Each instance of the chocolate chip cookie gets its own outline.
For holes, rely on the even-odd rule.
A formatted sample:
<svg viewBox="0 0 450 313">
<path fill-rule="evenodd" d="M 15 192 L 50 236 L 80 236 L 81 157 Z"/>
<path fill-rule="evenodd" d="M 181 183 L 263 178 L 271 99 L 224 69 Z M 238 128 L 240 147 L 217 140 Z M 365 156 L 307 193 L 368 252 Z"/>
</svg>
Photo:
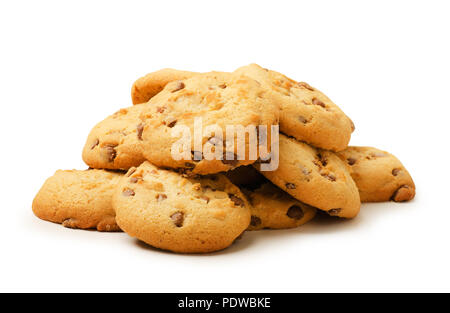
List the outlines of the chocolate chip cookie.
<svg viewBox="0 0 450 313">
<path fill-rule="evenodd" d="M 260 82 L 263 87 L 271 92 L 281 107 L 280 118 L 280 128 L 281 132 L 317 147 L 329 150 L 338 151 L 345 149 L 347 146 L 354 128 L 353 122 L 344 114 L 342 110 L 325 95 L 315 88 L 303 82 L 297 82 L 277 72 L 265 69 L 256 64 L 253 64 L 239 68 L 236 73 L 246 75 Z"/>
<path fill-rule="evenodd" d="M 250 223 L 251 216 L 249 203 L 239 189 L 224 176 L 220 174 L 196 178 L 186 178 L 176 172 L 160 169 L 146 161 L 136 169 L 131 169 L 121 181 L 114 194 L 113 205 L 117 214 L 116 219 L 119 226 L 130 235 L 139 239 L 154 247 L 179 253 L 205 253 L 224 249 L 229 246 L 246 230 Z"/>
<path fill-rule="evenodd" d="M 268 181 L 255 190 L 241 189 L 248 198 L 251 205 L 251 222 L 248 230 L 273 229 L 283 229 L 294 228 L 302 225 L 313 219 L 316 214 L 316 209 L 297 200 L 269 182 Z"/>
<path fill-rule="evenodd" d="M 275 105 L 271 95 L 254 80 L 242 75 L 227 73 L 212 72 L 198 75 L 186 80 L 171 82 L 158 94 L 145 104 L 141 117 L 143 124 L 144 155 L 147 160 L 160 167 L 170 167 L 189 174 L 209 174 L 227 171 L 242 165 L 253 164 L 258 158 L 250 154 L 250 148 L 252 141 L 249 136 L 242 141 L 238 142 L 237 138 L 227 138 L 226 133 L 227 126 L 240 127 L 245 128 L 254 126 L 253 130 L 255 146 L 259 147 L 262 142 L 257 140 L 261 134 L 257 135 L 257 126 L 267 126 L 269 136 L 264 143 L 270 150 L 270 135 L 271 125 L 278 125 L 279 107 Z M 188 128 L 187 135 L 191 136 L 187 142 L 186 155 L 178 160 L 173 157 L 172 150 L 184 133 L 171 133 L 184 129 Z M 198 119 L 203 123 L 199 133 L 199 147 L 195 145 L 195 123 Z M 204 151 L 215 151 L 212 158 L 205 157 Z M 243 147 L 242 151 L 238 151 L 239 146 Z"/>
<path fill-rule="evenodd" d="M 99 231 L 121 231 L 115 221 L 115 213 L 112 206 L 112 197 L 116 186 L 123 175 L 122 173 L 93 169 L 84 171 L 73 170 L 65 171 L 59 170 L 51 177 L 46 181 L 34 199 L 32 207 L 35 215 L 41 219 L 61 224 L 65 227 L 83 229 L 96 229 Z"/>
<path fill-rule="evenodd" d="M 144 104 L 123 109 L 110 116 L 95 126 L 90 133 L 87 139 L 83 152 L 83 159 L 88 166 L 92 168 L 103 169 L 115 169 L 128 170 L 129 168 L 138 166 L 145 161 L 142 151 L 142 142 L 143 125 L 140 119 L 140 115 L 144 107 Z"/>
<path fill-rule="evenodd" d="M 348 218 L 353 218 L 359 213 L 360 207 L 360 199 L 357 187 L 350 174 L 346 164 L 334 153 L 329 151 L 318 149 L 281 134 L 280 133 L 279 148 L 279 166 L 277 170 L 273 171 L 262 171 L 261 173 L 276 185 L 287 192 L 295 198 L 300 201 L 327 212 L 333 216 Z"/>
<path fill-rule="evenodd" d="M 393 155 L 385 151 L 370 147 L 349 147 L 338 154 L 349 166 L 352 177 L 358 188 L 362 202 L 380 202 L 392 200 L 397 202 L 408 201 L 414 198 L 415 194 L 415 185 L 409 173 L 399 160 Z"/>
<path fill-rule="evenodd" d="M 154 72 L 150 73 L 140 78 L 133 84 L 131 94 L 133 104 L 145 103 L 150 100 L 153 96 L 162 91 L 166 84 L 173 81 L 187 79 L 199 73 L 178 70 L 167 68 Z"/>
</svg>

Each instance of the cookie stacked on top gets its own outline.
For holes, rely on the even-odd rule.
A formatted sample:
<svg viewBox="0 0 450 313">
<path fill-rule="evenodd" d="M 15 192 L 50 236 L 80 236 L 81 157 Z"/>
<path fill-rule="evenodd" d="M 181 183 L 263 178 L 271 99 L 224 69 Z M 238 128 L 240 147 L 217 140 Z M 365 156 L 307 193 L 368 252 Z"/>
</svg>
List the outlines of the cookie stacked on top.
<svg viewBox="0 0 450 313">
<path fill-rule="evenodd" d="M 182 253 L 204 253 L 220 250 L 229 246 L 247 230 L 294 228 L 313 220 L 317 210 L 342 218 L 354 218 L 359 213 L 361 202 L 408 201 L 415 196 L 415 186 L 410 175 L 397 158 L 387 152 L 368 147 L 347 147 L 355 125 L 339 107 L 320 91 L 304 82 L 297 82 L 279 73 L 252 64 L 240 68 L 232 73 L 215 72 L 199 73 L 165 69 L 138 79 L 132 87 L 133 106 L 118 111 L 95 126 L 88 137 L 83 152 L 83 159 L 90 169 L 84 171 L 59 171 L 46 181 L 33 202 L 33 211 L 38 217 L 72 228 L 95 228 L 100 231 L 123 231 L 157 248 Z M 246 129 L 261 125 L 267 129 L 267 138 L 260 135 L 261 128 L 254 128 L 256 136 L 230 137 L 224 131 L 230 125 L 238 125 Z M 267 155 L 278 160 L 278 166 L 269 171 L 262 169 L 268 159 L 256 158 L 251 141 L 256 141 L 256 155 Z M 182 158 L 173 155 L 174 147 L 182 151 Z M 186 139 L 180 144 L 180 136 Z"/>
</svg>

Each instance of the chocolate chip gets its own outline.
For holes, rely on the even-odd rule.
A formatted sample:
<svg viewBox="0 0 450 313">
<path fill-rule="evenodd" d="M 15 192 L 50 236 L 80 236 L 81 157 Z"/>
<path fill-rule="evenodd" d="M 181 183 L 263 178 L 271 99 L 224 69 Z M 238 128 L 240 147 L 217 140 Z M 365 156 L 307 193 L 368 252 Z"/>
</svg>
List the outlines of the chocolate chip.
<svg viewBox="0 0 450 313">
<path fill-rule="evenodd" d="M 251 216 L 251 220 L 250 225 L 254 227 L 256 227 L 260 225 L 261 225 L 262 222 L 260 218 L 256 216 Z"/>
<path fill-rule="evenodd" d="M 180 212 L 177 212 L 173 214 L 172 213 L 171 217 L 170 217 L 175 225 L 175 226 L 180 227 L 184 226 L 183 225 L 184 219 L 184 213 Z"/>
<path fill-rule="evenodd" d="M 107 154 L 108 160 L 109 162 L 113 162 L 117 156 L 117 151 L 115 149 L 116 146 L 114 145 L 106 145 L 104 148 Z"/>
<path fill-rule="evenodd" d="M 234 205 L 238 206 L 245 207 L 245 201 L 240 198 L 232 194 L 229 194 L 230 201 L 231 200 L 234 204 Z"/>
<path fill-rule="evenodd" d="M 158 113 L 163 113 L 165 111 L 166 107 L 157 107 L 156 110 Z"/>
<path fill-rule="evenodd" d="M 142 140 L 142 136 L 144 129 L 144 123 L 143 125 L 142 123 L 138 125 L 137 128 L 137 136 L 139 140 Z"/>
<path fill-rule="evenodd" d="M 316 105 L 320 106 L 324 108 L 327 106 L 323 103 L 323 102 L 316 98 L 313 98 L 312 101 L 313 104 Z"/>
<path fill-rule="evenodd" d="M 237 156 L 232 152 L 224 152 L 223 157 L 222 163 L 228 165 L 232 166 L 236 166 L 239 162 L 238 163 Z"/>
<path fill-rule="evenodd" d="M 317 153 L 317 156 L 319 159 L 322 165 L 323 166 L 327 166 L 327 160 L 324 156 L 323 158 L 323 155 L 319 153 L 318 155 Z"/>
<path fill-rule="evenodd" d="M 129 182 L 134 184 L 138 182 L 140 180 L 136 177 L 133 177 L 129 180 L 131 181 Z"/>
<path fill-rule="evenodd" d="M 197 165 L 187 162 L 186 161 L 185 166 L 186 168 L 190 169 L 194 169 L 196 166 Z"/>
<path fill-rule="evenodd" d="M 92 145 L 91 148 L 91 150 L 95 148 L 95 147 L 99 145 L 99 139 L 96 139 Z"/>
<path fill-rule="evenodd" d="M 336 181 L 336 177 L 332 174 L 330 174 L 322 173 L 321 175 L 331 181 L 334 182 Z"/>
<path fill-rule="evenodd" d="M 403 185 L 395 191 L 391 198 L 391 200 L 397 202 L 401 202 L 408 201 L 414 198 L 415 194 L 415 190 L 411 187 L 407 185 Z"/>
<path fill-rule="evenodd" d="M 308 123 L 308 121 L 305 117 L 301 116 L 298 117 L 298 118 L 300 122 L 304 124 Z"/>
<path fill-rule="evenodd" d="M 176 119 L 170 119 L 170 120 L 166 122 L 168 127 L 171 128 L 172 128 L 176 125 L 177 121 Z"/>
<path fill-rule="evenodd" d="M 308 84 L 305 82 L 299 82 L 298 85 L 299 87 L 309 89 L 307 90 L 314 91 L 314 88 L 313 88 Z"/>
<path fill-rule="evenodd" d="M 339 214 L 339 213 L 343 210 L 339 208 L 337 209 L 332 209 L 328 211 L 328 214 L 332 216 L 335 216 Z"/>
<path fill-rule="evenodd" d="M 132 189 L 126 188 L 123 191 L 122 195 L 128 197 L 132 196 L 135 196 L 135 192 Z"/>
<path fill-rule="evenodd" d="M 396 168 L 392 170 L 392 175 L 395 176 L 396 176 L 400 173 L 401 169 L 400 168 Z"/>
<path fill-rule="evenodd" d="M 301 207 L 295 205 L 291 207 L 290 207 L 287 213 L 287 215 L 288 217 L 293 219 L 298 220 L 302 219 L 304 217 L 304 213 Z"/>
<path fill-rule="evenodd" d="M 286 183 L 285 185 L 287 189 L 296 189 L 296 188 L 295 184 L 291 183 Z"/>
<path fill-rule="evenodd" d="M 173 88 L 172 93 L 176 92 L 185 88 L 185 84 L 181 81 L 178 81 L 174 87 L 174 90 Z"/>
<path fill-rule="evenodd" d="M 354 158 L 348 158 L 347 160 L 348 164 L 352 166 L 353 165 L 358 161 Z"/>
<path fill-rule="evenodd" d="M 228 86 L 224 83 L 222 85 L 221 83 L 218 87 L 222 89 L 224 89 Z"/>
<path fill-rule="evenodd" d="M 159 194 L 156 196 L 157 202 L 161 202 L 166 199 L 167 199 L 167 195 L 163 194 Z"/>
</svg>

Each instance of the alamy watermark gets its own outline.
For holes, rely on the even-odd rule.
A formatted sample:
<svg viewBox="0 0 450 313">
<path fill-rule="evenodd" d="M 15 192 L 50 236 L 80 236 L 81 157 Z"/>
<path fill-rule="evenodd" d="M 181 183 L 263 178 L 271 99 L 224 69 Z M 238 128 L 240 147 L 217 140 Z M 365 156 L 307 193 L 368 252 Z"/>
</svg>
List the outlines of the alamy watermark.
<svg viewBox="0 0 450 313">
<path fill-rule="evenodd" d="M 172 128 L 171 135 L 174 138 L 180 138 L 171 146 L 171 155 L 174 160 L 197 161 L 204 159 L 209 161 L 214 160 L 220 160 L 225 163 L 232 163 L 239 160 L 256 161 L 260 161 L 260 171 L 273 171 L 278 168 L 279 160 L 279 125 L 271 125 L 269 130 L 267 125 L 226 125 L 225 130 L 217 124 L 209 125 L 203 128 L 203 122 L 202 118 L 195 118 L 194 122 L 193 129 L 185 125 L 179 124 Z"/>
</svg>

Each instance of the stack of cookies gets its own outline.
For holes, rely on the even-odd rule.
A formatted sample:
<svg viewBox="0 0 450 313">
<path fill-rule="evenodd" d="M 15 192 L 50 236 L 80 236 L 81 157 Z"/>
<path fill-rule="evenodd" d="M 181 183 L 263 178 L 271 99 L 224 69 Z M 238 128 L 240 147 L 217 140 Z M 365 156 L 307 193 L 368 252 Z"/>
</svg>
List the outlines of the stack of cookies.
<svg viewBox="0 0 450 313">
<path fill-rule="evenodd" d="M 154 247 L 181 253 L 205 253 L 220 250 L 229 246 L 247 230 L 296 228 L 313 219 L 317 211 L 341 218 L 354 218 L 359 213 L 361 202 L 408 201 L 415 197 L 415 185 L 409 173 L 395 156 L 375 148 L 348 146 L 354 125 L 348 116 L 323 93 L 306 83 L 295 81 L 279 73 L 252 64 L 240 68 L 232 73 L 217 72 L 199 73 L 166 69 L 146 75 L 135 82 L 132 89 L 133 106 L 121 110 L 103 120 L 93 128 L 87 139 L 83 152 L 83 160 L 89 166 L 88 170 L 58 171 L 46 181 L 33 202 L 33 211 L 39 218 L 61 224 L 66 227 L 104 231 L 123 231 Z M 224 136 L 228 125 L 238 125 L 249 131 L 243 138 Z M 276 166 L 270 171 L 263 167 L 276 159 Z M 252 140 L 256 141 L 257 153 L 252 153 Z M 174 156 L 174 148 L 182 154 L 182 158 Z M 192 140 L 190 134 L 198 134 Z M 180 144 L 180 136 L 186 139 Z"/>
</svg>

